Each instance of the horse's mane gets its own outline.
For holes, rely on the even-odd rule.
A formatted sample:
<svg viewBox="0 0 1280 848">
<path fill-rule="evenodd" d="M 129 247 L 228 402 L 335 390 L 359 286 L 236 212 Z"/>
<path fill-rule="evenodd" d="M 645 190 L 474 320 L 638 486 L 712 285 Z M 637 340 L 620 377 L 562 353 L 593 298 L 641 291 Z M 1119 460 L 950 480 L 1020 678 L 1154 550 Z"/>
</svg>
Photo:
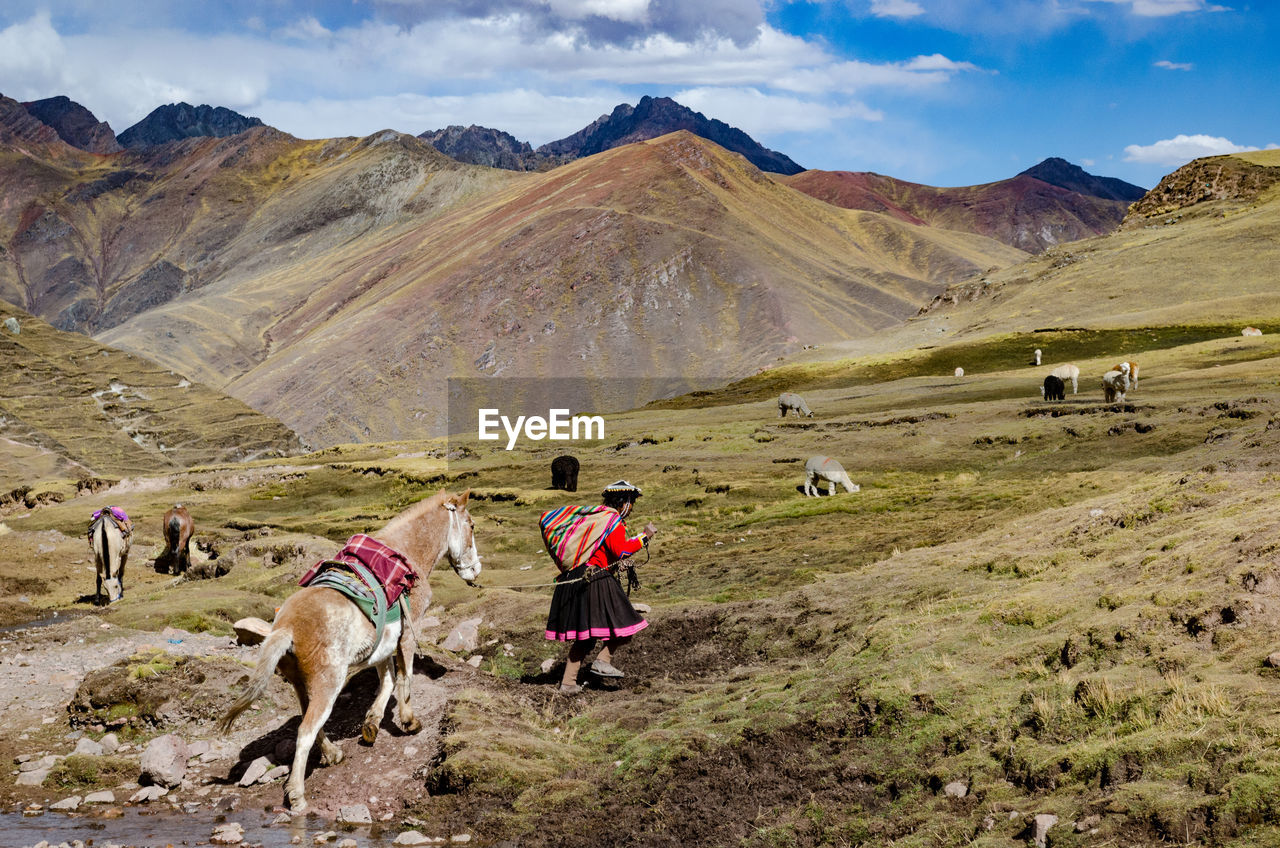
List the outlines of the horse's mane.
<svg viewBox="0 0 1280 848">
<path fill-rule="evenodd" d="M 415 521 L 428 511 L 437 508 L 450 496 L 448 490 L 442 489 L 439 492 L 412 505 L 394 518 L 383 527 L 383 532 L 396 530 L 401 526 Z"/>
</svg>

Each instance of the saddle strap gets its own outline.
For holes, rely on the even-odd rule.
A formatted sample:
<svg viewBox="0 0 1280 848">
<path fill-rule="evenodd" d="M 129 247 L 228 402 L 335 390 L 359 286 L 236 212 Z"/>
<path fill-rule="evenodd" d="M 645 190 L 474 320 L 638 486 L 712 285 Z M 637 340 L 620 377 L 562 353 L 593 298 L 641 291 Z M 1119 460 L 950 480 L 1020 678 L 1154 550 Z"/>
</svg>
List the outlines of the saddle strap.
<svg viewBox="0 0 1280 848">
<path fill-rule="evenodd" d="M 376 649 L 381 640 L 385 628 L 388 609 L 385 591 L 369 570 L 359 563 L 349 562 L 336 562 L 330 567 L 325 569 L 309 582 L 307 586 L 323 586 L 336 589 L 344 594 L 352 592 L 355 588 L 352 581 L 343 578 L 343 570 L 349 569 L 355 572 L 363 586 L 365 598 L 372 600 L 373 608 L 370 618 L 375 627 L 375 637 L 369 653 Z"/>
</svg>

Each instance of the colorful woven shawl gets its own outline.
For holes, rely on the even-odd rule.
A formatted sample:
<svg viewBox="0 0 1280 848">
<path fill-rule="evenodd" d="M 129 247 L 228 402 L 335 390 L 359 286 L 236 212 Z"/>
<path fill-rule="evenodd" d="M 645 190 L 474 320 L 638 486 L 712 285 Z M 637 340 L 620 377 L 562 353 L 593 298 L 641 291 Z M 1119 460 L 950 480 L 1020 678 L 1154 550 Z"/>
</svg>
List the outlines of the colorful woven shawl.
<svg viewBox="0 0 1280 848">
<path fill-rule="evenodd" d="M 594 506 L 566 506 L 544 512 L 540 517 L 539 524 L 546 549 L 562 573 L 569 571 L 585 563 L 617 526 L 622 523 L 622 518 L 616 510 L 602 505 Z"/>
</svg>

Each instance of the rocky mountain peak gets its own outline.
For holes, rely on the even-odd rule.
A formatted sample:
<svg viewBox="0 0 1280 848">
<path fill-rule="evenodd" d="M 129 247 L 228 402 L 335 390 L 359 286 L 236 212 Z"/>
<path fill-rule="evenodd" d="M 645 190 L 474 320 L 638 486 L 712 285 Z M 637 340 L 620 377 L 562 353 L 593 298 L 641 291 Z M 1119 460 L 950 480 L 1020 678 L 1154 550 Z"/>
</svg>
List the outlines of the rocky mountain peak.
<svg viewBox="0 0 1280 848">
<path fill-rule="evenodd" d="M 1051 157 L 1018 174 L 1035 178 L 1049 184 L 1088 196 L 1131 203 L 1143 197 L 1147 190 L 1116 178 L 1100 177 L 1088 173 L 1078 166 L 1058 157 Z"/>
<path fill-rule="evenodd" d="M 762 170 L 785 174 L 799 173 L 804 169 L 782 153 L 765 148 L 744 132 L 717 119 L 710 119 L 670 98 L 645 96 L 633 107 L 624 103 L 576 133 L 538 148 L 538 154 L 575 158 L 592 155 L 623 145 L 651 139 L 680 130 L 685 130 L 742 155 Z"/>
<path fill-rule="evenodd" d="M 117 152 L 123 149 L 108 123 L 99 121 L 90 110 L 64 95 L 28 102 L 22 104 L 29 114 L 53 129 L 63 141 L 75 147 L 89 152 L 105 154 Z"/>
<path fill-rule="evenodd" d="M 259 118 L 245 116 L 224 107 L 214 107 L 207 105 L 193 106 L 184 102 L 157 107 L 141 121 L 119 134 L 118 142 L 128 148 L 145 148 L 191 137 L 211 137 L 220 138 L 236 135 L 254 127 L 265 126 Z"/>
</svg>

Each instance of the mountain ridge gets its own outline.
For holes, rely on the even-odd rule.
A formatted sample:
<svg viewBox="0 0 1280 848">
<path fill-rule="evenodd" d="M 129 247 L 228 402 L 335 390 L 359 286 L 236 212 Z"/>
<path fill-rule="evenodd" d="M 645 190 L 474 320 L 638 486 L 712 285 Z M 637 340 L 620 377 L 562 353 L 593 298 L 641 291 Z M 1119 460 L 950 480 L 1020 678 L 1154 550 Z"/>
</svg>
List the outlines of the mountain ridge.
<svg viewBox="0 0 1280 848">
<path fill-rule="evenodd" d="M 1040 253 L 1057 244 L 1100 235 L 1118 229 L 1131 201 L 1109 197 L 1119 191 L 1107 178 L 1096 178 L 1062 160 L 1050 159 L 1016 176 L 995 183 L 953 188 L 933 187 L 868 172 L 828 171 L 812 170 L 782 178 L 789 185 L 824 201 L 845 208 L 882 212 L 910 223 L 947 228 L 989 236 L 1030 253 Z M 1103 193 L 1090 195 L 1032 176 L 1037 171 L 1053 178 L 1070 181 Z M 1128 193 L 1142 190 L 1135 186 Z"/>
<path fill-rule="evenodd" d="M 116 139 L 123 147 L 135 149 L 159 145 L 178 140 L 195 137 L 207 137 L 220 138 L 236 135 L 252 128 L 265 126 L 259 118 L 245 116 L 225 107 L 215 107 L 207 105 L 193 106 L 184 102 L 159 106 L 140 121 L 119 134 Z"/>
</svg>

